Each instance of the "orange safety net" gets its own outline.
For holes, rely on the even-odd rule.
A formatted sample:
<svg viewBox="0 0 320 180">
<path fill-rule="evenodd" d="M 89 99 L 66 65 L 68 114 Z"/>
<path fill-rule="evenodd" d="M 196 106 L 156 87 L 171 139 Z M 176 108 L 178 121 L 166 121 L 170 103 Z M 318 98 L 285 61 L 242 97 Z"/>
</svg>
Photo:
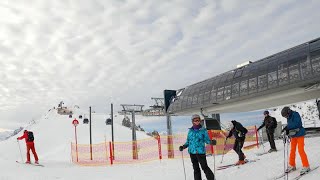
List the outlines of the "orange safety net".
<svg viewBox="0 0 320 180">
<path fill-rule="evenodd" d="M 94 144 L 92 146 L 92 160 L 91 158 L 91 154 L 90 145 L 77 144 L 72 143 L 71 146 L 71 151 L 72 161 L 77 164 L 91 166 L 96 166 L 107 165 L 109 162 L 109 152 L 108 154 L 109 148 L 106 143 Z"/>
<path fill-rule="evenodd" d="M 146 139 L 132 142 L 115 142 L 114 145 L 114 164 L 121 164 L 132 163 L 150 161 L 159 159 L 159 154 L 158 139 L 156 138 L 148 138 L 150 139 Z"/>
<path fill-rule="evenodd" d="M 179 147 L 185 143 L 187 134 L 179 134 L 171 136 L 166 136 L 152 137 L 147 139 L 130 142 L 114 142 L 114 144 L 107 142 L 92 145 L 92 151 L 89 145 L 77 144 L 71 143 L 71 148 L 72 162 L 80 165 L 97 166 L 115 164 L 123 164 L 144 162 L 172 158 L 181 157 L 182 153 L 179 151 Z M 215 146 L 209 145 L 206 146 L 207 155 L 214 154 L 218 155 L 225 154 L 233 149 L 235 138 L 232 137 L 225 141 L 228 132 L 220 130 L 212 130 L 208 131 L 209 139 L 214 139 L 218 142 Z M 245 141 L 244 150 L 258 146 L 258 139 L 255 126 L 251 126 L 247 127 L 248 131 Z M 186 150 L 183 152 L 186 157 L 188 152 Z"/>
<path fill-rule="evenodd" d="M 208 133 L 210 139 L 215 139 L 218 143 L 214 146 L 210 145 L 206 145 L 206 151 L 207 155 L 213 154 L 218 155 L 225 154 L 232 150 L 234 145 L 235 139 L 233 136 L 226 141 L 225 140 L 229 132 L 228 131 L 220 130 L 209 130 Z M 244 150 L 247 150 L 251 148 L 259 146 L 258 145 L 258 137 L 256 131 L 256 126 L 248 126 L 250 127 L 246 127 L 248 131 L 246 135 L 245 143 L 244 146 Z M 187 134 L 183 134 L 185 135 L 175 135 L 173 139 L 174 143 L 175 157 L 179 156 L 180 157 L 182 156 L 181 152 L 179 152 L 179 146 L 184 144 L 186 140 Z M 184 151 L 184 154 L 189 153 L 186 151 Z"/>
</svg>

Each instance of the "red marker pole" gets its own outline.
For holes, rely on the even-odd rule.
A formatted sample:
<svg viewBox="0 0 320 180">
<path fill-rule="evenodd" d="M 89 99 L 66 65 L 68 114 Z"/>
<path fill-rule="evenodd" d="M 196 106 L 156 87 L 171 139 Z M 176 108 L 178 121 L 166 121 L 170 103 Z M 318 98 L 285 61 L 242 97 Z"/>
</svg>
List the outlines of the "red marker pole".
<svg viewBox="0 0 320 180">
<path fill-rule="evenodd" d="M 78 150 L 77 137 L 77 133 L 76 128 L 79 123 L 77 119 L 74 119 L 72 122 L 73 126 L 74 124 L 75 132 L 75 137 L 76 147 L 76 151 L 77 163 L 78 161 Z"/>
<path fill-rule="evenodd" d="M 75 137 L 76 147 L 76 151 L 77 161 L 78 163 L 78 147 L 77 140 L 77 136 L 76 125 L 75 127 Z"/>
</svg>

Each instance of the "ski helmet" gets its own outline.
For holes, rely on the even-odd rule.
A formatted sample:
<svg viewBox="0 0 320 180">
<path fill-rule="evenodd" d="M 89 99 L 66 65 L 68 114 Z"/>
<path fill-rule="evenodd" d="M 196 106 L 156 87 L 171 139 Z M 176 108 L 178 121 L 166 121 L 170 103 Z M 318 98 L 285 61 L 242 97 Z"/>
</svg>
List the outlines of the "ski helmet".
<svg viewBox="0 0 320 180">
<path fill-rule="evenodd" d="M 269 115 L 269 111 L 266 110 L 266 112 L 265 110 L 263 114 L 265 115 Z"/>
<path fill-rule="evenodd" d="M 281 115 L 286 118 L 287 118 L 289 114 L 291 111 L 291 109 L 290 108 L 286 106 L 287 107 L 284 107 L 281 111 Z"/>
</svg>

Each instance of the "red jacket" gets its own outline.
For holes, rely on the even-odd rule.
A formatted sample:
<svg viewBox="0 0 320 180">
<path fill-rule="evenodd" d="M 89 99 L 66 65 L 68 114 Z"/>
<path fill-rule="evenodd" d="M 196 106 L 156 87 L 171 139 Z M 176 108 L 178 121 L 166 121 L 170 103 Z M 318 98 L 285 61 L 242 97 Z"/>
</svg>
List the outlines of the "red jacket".
<svg viewBox="0 0 320 180">
<path fill-rule="evenodd" d="M 28 140 L 28 132 L 24 132 L 24 134 L 20 137 L 16 138 L 19 140 L 25 139 L 26 144 L 34 144 L 34 142 L 30 142 L 26 141 Z"/>
</svg>

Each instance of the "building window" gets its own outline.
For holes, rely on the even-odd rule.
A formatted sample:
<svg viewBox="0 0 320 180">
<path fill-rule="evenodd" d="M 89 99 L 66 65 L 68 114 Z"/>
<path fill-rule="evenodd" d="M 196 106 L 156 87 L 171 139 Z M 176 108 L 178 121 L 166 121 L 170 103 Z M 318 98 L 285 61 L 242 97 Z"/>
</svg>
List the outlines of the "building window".
<svg viewBox="0 0 320 180">
<path fill-rule="evenodd" d="M 249 94 L 248 93 L 248 81 L 246 80 L 247 81 L 242 81 L 240 84 L 240 96 L 245 95 Z"/>
<path fill-rule="evenodd" d="M 257 78 L 251 78 L 253 79 L 249 79 L 249 94 L 251 94 L 257 92 Z"/>
<path fill-rule="evenodd" d="M 238 97 L 239 95 L 239 83 L 234 83 L 232 86 L 232 98 Z"/>
<path fill-rule="evenodd" d="M 315 75 L 319 75 L 320 73 L 320 49 L 316 51 L 311 53 L 311 60 L 313 71 Z"/>
<path fill-rule="evenodd" d="M 300 80 L 299 64 L 294 64 L 296 65 L 291 65 L 289 68 L 289 79 L 290 83 L 293 82 Z"/>
<path fill-rule="evenodd" d="M 273 72 L 268 73 L 268 88 L 271 89 L 275 87 L 277 87 L 278 83 L 277 85 L 277 71 L 273 71 Z"/>
<path fill-rule="evenodd" d="M 227 85 L 229 86 L 225 86 L 224 94 L 224 98 L 225 100 L 229 100 L 231 97 L 231 85 Z"/>
<path fill-rule="evenodd" d="M 288 83 L 289 82 L 288 73 L 288 68 L 284 65 L 286 64 L 282 64 L 278 66 L 278 79 L 279 85 L 284 85 Z"/>
<path fill-rule="evenodd" d="M 267 79 L 267 75 L 265 74 L 266 75 L 262 75 L 258 77 L 258 85 L 259 91 L 263 91 L 267 89 L 267 85 L 268 81 Z"/>
<path fill-rule="evenodd" d="M 218 87 L 217 96 L 217 101 L 222 101 L 223 99 L 224 93 L 223 95 L 224 91 L 224 87 L 220 87 L 219 89 Z"/>
<path fill-rule="evenodd" d="M 208 104 L 210 101 L 210 91 L 206 91 L 208 92 L 205 92 L 203 100 L 203 104 Z"/>
<path fill-rule="evenodd" d="M 211 92 L 211 100 L 210 98 L 211 103 L 213 103 L 217 102 L 217 98 L 216 100 L 217 96 L 217 93 L 215 89 L 214 88 Z"/>
<path fill-rule="evenodd" d="M 300 63 L 301 73 L 302 79 L 310 79 L 308 78 L 312 77 L 311 66 L 310 61 L 306 59 L 304 61 Z"/>
</svg>

